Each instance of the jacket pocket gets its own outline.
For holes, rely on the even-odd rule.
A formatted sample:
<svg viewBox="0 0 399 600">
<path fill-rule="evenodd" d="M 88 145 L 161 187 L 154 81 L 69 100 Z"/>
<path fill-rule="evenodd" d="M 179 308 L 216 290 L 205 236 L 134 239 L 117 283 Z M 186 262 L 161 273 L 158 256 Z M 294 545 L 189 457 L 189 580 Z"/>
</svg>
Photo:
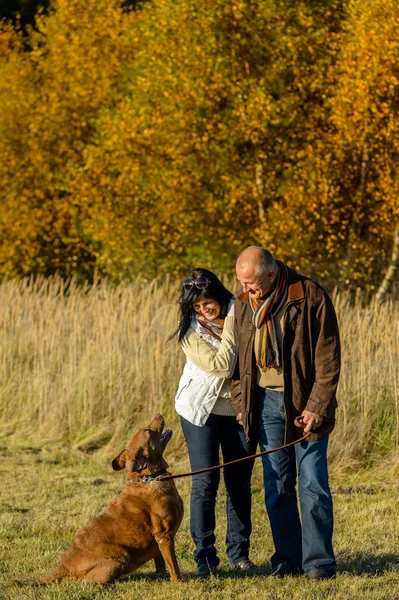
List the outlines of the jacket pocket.
<svg viewBox="0 0 399 600">
<path fill-rule="evenodd" d="M 175 403 L 178 403 L 178 400 L 185 390 L 187 390 L 193 380 L 191 377 L 185 384 L 178 388 L 175 398 Z"/>
<path fill-rule="evenodd" d="M 197 378 L 193 377 L 186 381 L 178 391 L 175 398 L 175 405 L 176 409 L 180 409 L 189 410 L 194 416 L 199 412 L 209 412 L 209 407 L 213 405 L 218 395 L 215 384 L 212 385 L 208 378 Z M 221 378 L 219 382 L 224 382 Z"/>
</svg>

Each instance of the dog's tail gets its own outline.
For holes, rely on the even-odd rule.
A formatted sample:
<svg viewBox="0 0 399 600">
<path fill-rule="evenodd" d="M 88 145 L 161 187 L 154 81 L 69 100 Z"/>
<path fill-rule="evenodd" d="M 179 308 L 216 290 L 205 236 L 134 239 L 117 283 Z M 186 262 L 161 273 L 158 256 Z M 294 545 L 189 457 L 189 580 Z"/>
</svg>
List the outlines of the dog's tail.
<svg viewBox="0 0 399 600">
<path fill-rule="evenodd" d="M 37 578 L 37 584 L 43 584 L 58 583 L 63 579 L 68 576 L 68 572 L 63 566 L 58 566 L 57 568 L 50 572 Z"/>
<path fill-rule="evenodd" d="M 35 574 L 29 577 L 14 577 L 10 579 L 9 583 L 16 586 L 26 586 L 33 587 L 52 583 L 56 583 L 60 581 L 65 577 L 68 576 L 68 572 L 62 567 L 58 567 L 50 572 L 46 574 Z"/>
</svg>

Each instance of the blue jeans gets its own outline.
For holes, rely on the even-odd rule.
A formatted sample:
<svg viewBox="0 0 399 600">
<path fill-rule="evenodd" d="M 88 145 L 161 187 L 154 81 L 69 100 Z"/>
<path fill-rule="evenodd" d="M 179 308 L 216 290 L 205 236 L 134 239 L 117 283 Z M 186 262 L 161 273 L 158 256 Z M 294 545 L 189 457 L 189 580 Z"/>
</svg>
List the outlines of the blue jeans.
<svg viewBox="0 0 399 600">
<path fill-rule="evenodd" d="M 309 575 L 316 570 L 331 574 L 336 572 L 336 564 L 332 545 L 333 525 L 333 511 L 332 498 L 328 483 L 327 454 L 328 437 L 316 442 L 302 442 L 291 447 L 262 457 L 264 478 L 266 508 L 270 521 L 275 548 L 271 561 L 273 570 L 281 567 L 293 573 L 300 573 L 304 571 Z M 257 387 L 256 410 L 256 430 L 261 451 L 268 450 L 284 444 L 285 419 L 285 411 L 282 392 Z M 297 477 L 301 519 L 300 521 L 296 492 L 296 481 Z"/>
<path fill-rule="evenodd" d="M 247 443 L 243 429 L 234 417 L 210 414 L 204 427 L 199 427 L 180 417 L 182 427 L 188 449 L 192 472 L 219 464 L 219 448 L 221 447 L 224 463 L 255 453 L 254 443 Z M 227 519 L 226 550 L 231 566 L 248 557 L 249 552 L 251 528 L 251 495 L 250 482 L 253 465 L 253 459 L 223 469 L 226 492 L 226 513 Z M 190 503 L 190 532 L 195 545 L 194 557 L 198 564 L 206 562 L 215 566 L 219 563 L 215 542 L 215 511 L 216 499 L 220 478 L 220 469 L 193 476 Z"/>
</svg>

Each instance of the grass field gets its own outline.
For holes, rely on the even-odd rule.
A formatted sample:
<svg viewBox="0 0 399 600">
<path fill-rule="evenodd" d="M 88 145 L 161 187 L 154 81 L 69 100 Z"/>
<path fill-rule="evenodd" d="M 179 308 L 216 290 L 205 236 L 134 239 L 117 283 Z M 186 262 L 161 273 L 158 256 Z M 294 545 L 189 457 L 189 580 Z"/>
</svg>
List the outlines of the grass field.
<svg viewBox="0 0 399 600">
<path fill-rule="evenodd" d="M 223 492 L 218 495 L 218 546 L 222 561 L 218 576 L 208 581 L 196 581 L 194 575 L 188 511 L 189 480 L 178 480 L 177 485 L 185 502 L 186 514 L 177 538 L 177 554 L 185 580 L 177 584 L 152 579 L 152 564 L 125 580 L 104 588 L 69 581 L 56 586 L 40 587 L 32 585 L 34 575 L 51 569 L 76 532 L 103 508 L 123 486 L 123 475 L 113 473 L 109 463 L 138 426 L 146 425 L 155 412 L 161 412 L 176 433 L 166 453 L 173 473 L 188 471 L 187 455 L 172 403 L 184 362 L 183 354 L 175 340 L 167 342 L 177 323 L 178 282 L 137 282 L 113 286 L 104 281 L 93 287 L 79 287 L 56 278 L 5 282 L 0 283 L 0 476 L 0 600 L 56 599 L 60 600 L 238 598 L 280 600 L 344 598 L 399 599 L 399 549 L 398 545 L 399 483 L 399 302 L 363 306 L 360 297 L 354 303 L 345 295 L 334 295 L 341 332 L 343 361 L 337 426 L 330 440 L 331 481 L 335 500 L 335 545 L 339 573 L 335 582 L 311 583 L 304 577 L 276 581 L 268 576 L 272 543 L 263 504 L 260 462 L 256 466 L 253 481 L 253 515 L 252 560 L 261 567 L 257 576 L 243 577 L 231 571 L 224 556 L 224 531 Z"/>
<path fill-rule="evenodd" d="M 247 577 L 238 575 L 231 570 L 224 555 L 225 521 L 222 488 L 218 498 L 217 540 L 221 562 L 218 576 L 211 580 L 199 581 L 194 578 L 193 548 L 189 533 L 188 499 L 190 483 L 187 479 L 177 481 L 178 488 L 185 502 L 186 512 L 177 537 L 177 554 L 184 580 L 177 583 L 152 578 L 153 567 L 150 563 L 126 579 L 105 587 L 65 581 L 58 585 L 36 587 L 31 584 L 36 574 L 45 572 L 54 566 L 61 551 L 66 548 L 79 527 L 84 525 L 120 491 L 124 483 L 124 476 L 111 470 L 110 461 L 114 455 L 81 457 L 60 447 L 38 451 L 30 447 L 8 448 L 3 440 L 1 448 L 0 527 L 1 600 L 55 599 L 60 600 L 137 600 L 213 598 L 218 599 L 240 598 L 277 600 L 342 599 L 362 598 L 387 600 L 399 598 L 399 558 L 397 529 L 399 509 L 398 474 L 385 468 L 343 476 L 332 467 L 331 480 L 335 504 L 335 547 L 338 564 L 337 581 L 312 583 L 305 576 L 276 581 L 268 576 L 270 572 L 268 560 L 272 552 L 272 544 L 263 503 L 260 461 L 256 466 L 253 481 L 253 511 L 252 560 L 261 567 L 258 575 Z M 188 467 L 171 441 L 171 450 L 166 454 L 172 471 L 176 473 Z"/>
</svg>

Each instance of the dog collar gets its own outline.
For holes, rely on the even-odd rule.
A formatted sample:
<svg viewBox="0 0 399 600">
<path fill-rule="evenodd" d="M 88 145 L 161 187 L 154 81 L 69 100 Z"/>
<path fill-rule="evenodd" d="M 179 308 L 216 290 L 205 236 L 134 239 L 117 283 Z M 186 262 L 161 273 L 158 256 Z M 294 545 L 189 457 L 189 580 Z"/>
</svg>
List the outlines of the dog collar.
<svg viewBox="0 0 399 600">
<path fill-rule="evenodd" d="M 150 474 L 152 475 L 146 476 L 138 477 L 130 479 L 129 482 L 136 482 L 149 483 L 153 481 L 157 480 L 158 477 L 167 473 L 166 469 L 162 469 L 162 470 L 152 473 Z"/>
</svg>

